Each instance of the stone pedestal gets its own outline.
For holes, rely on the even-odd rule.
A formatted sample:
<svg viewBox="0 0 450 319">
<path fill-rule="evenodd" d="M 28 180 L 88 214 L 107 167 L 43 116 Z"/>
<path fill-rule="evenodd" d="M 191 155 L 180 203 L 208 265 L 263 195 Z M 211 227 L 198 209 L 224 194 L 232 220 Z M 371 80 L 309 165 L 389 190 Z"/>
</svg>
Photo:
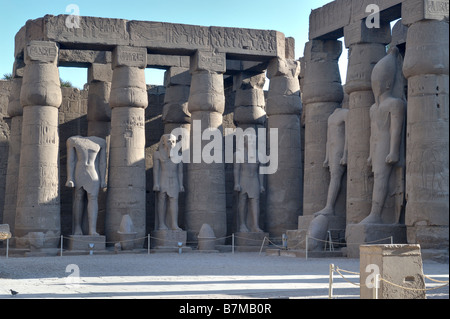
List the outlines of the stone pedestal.
<svg viewBox="0 0 450 319">
<path fill-rule="evenodd" d="M 352 258 L 358 258 L 360 250 L 359 247 L 362 245 L 370 245 L 391 244 L 391 235 L 394 244 L 406 244 L 406 226 L 398 224 L 348 224 L 346 230 L 347 257 Z"/>
<path fill-rule="evenodd" d="M 88 252 L 92 250 L 95 251 L 101 251 L 105 250 L 106 244 L 106 236 L 100 236 L 78 235 L 70 235 L 68 239 L 68 250 L 75 251 L 83 251 Z M 90 244 L 94 244 L 93 248 L 90 247 Z"/>
<path fill-rule="evenodd" d="M 267 246 L 269 242 L 266 240 L 264 241 L 265 237 L 269 238 L 269 233 L 263 232 L 237 232 L 239 233 L 235 233 L 235 245 L 238 246 L 258 247 L 259 248 L 265 241 L 265 246 Z"/>
<path fill-rule="evenodd" d="M 393 285 L 384 281 L 379 282 L 378 299 L 426 299 L 425 284 L 420 247 L 419 245 L 393 245 L 364 245 L 360 247 L 360 299 L 373 299 L 374 279 L 377 273 L 384 279 L 398 286 Z M 397 286 L 408 288 L 409 289 L 403 289 Z"/>
<path fill-rule="evenodd" d="M 187 232 L 180 230 L 159 230 L 151 232 L 151 246 L 154 248 L 178 248 L 178 243 L 180 242 L 182 243 L 182 247 L 186 246 L 187 236 Z"/>
</svg>

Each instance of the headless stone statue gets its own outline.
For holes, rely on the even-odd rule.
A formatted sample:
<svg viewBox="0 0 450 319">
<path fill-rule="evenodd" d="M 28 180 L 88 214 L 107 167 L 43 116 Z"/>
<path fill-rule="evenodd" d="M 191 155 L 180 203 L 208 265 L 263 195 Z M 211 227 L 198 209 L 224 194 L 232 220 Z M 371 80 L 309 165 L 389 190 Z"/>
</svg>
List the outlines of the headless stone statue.
<svg viewBox="0 0 450 319">
<path fill-rule="evenodd" d="M 329 168 L 330 174 L 330 181 L 328 191 L 326 207 L 313 215 L 316 217 L 311 222 L 308 229 L 308 236 L 312 239 L 308 241 L 308 250 L 321 249 L 326 238 L 329 224 L 328 216 L 335 216 L 335 206 L 338 195 L 341 188 L 342 178 L 346 170 L 347 160 L 347 149 L 346 126 L 348 112 L 348 108 L 337 108 L 328 119 L 326 153 L 326 157 L 323 166 Z"/>
<path fill-rule="evenodd" d="M 166 230 L 170 228 L 172 230 L 181 230 L 178 226 L 178 200 L 180 192 L 184 192 L 183 181 L 183 168 L 182 163 L 174 163 L 170 157 L 170 153 L 177 141 L 175 136 L 171 134 L 164 134 L 161 138 L 157 151 L 154 152 L 153 161 L 154 185 L 153 189 L 157 194 L 157 230 Z M 167 221 L 169 225 L 166 224 Z"/>
<path fill-rule="evenodd" d="M 328 190 L 327 202 L 325 208 L 314 214 L 315 216 L 322 215 L 335 215 L 335 205 L 338 194 L 341 187 L 342 179 L 346 169 L 347 161 L 347 153 L 346 124 L 348 113 L 348 109 L 344 108 L 337 108 L 330 116 L 328 120 L 328 128 L 326 148 L 326 158 L 323 164 L 324 167 L 328 167 L 330 172 L 330 182 Z"/>
<path fill-rule="evenodd" d="M 82 228 L 82 220 L 84 209 L 85 194 L 87 194 L 88 204 L 87 206 L 89 235 L 94 236 L 100 235 L 96 231 L 98 211 L 98 194 L 100 188 L 106 188 L 106 140 L 96 137 L 87 137 L 75 136 L 67 139 L 67 181 L 66 186 L 74 189 L 73 219 L 74 235 L 83 235 Z"/>
<path fill-rule="evenodd" d="M 381 214 L 385 203 L 389 187 L 389 180 L 394 166 L 400 161 L 402 134 L 406 110 L 406 102 L 404 96 L 404 81 L 402 73 L 402 58 L 395 46 L 387 56 L 380 60 L 374 68 L 372 74 L 372 87 L 375 98 L 375 103 L 370 110 L 371 127 L 370 150 L 370 156 L 368 160 L 368 165 L 370 165 L 374 174 L 374 181 L 371 213 L 360 223 L 365 224 L 383 224 Z"/>
<path fill-rule="evenodd" d="M 256 154 L 249 154 L 249 147 L 247 146 L 253 142 L 245 141 L 244 144 L 244 151 L 243 162 L 235 159 L 234 170 L 234 179 L 235 183 L 234 190 L 239 193 L 238 206 L 238 212 L 239 232 L 262 232 L 259 226 L 260 206 L 260 193 L 264 192 L 263 175 L 260 174 L 260 165 Z M 249 213 L 251 222 L 250 229 L 247 226 L 247 217 Z M 256 138 L 252 139 L 250 137 L 249 141 L 256 141 Z"/>
</svg>

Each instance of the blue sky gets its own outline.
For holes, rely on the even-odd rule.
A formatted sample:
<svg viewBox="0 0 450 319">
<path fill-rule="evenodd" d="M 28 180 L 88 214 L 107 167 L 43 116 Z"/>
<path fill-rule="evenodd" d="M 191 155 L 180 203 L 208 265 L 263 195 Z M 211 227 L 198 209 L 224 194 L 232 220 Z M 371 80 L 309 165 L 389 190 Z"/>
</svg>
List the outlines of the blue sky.
<svg viewBox="0 0 450 319">
<path fill-rule="evenodd" d="M 283 0 L 279 1 L 267 0 L 250 1 L 236 0 L 146 0 L 42 0 L 0 0 L 0 30 L 1 34 L 0 67 L 0 78 L 6 73 L 11 73 L 13 64 L 14 36 L 27 20 L 42 17 L 47 14 L 57 15 L 71 13 L 66 11 L 67 5 L 74 4 L 80 8 L 80 15 L 101 17 L 118 18 L 134 20 L 159 21 L 173 23 L 179 23 L 209 26 L 220 26 L 276 30 L 282 32 L 287 36 L 296 38 L 296 58 L 302 57 L 304 45 L 308 39 L 309 17 L 311 10 L 322 6 L 332 0 Z M 81 88 L 86 81 L 87 75 L 87 69 L 60 68 L 61 77 L 65 80 L 71 81 L 74 85 Z M 146 75 L 148 84 L 162 84 L 162 71 L 148 70 Z M 345 71 L 346 55 L 342 54 L 343 66 L 341 71 Z"/>
</svg>

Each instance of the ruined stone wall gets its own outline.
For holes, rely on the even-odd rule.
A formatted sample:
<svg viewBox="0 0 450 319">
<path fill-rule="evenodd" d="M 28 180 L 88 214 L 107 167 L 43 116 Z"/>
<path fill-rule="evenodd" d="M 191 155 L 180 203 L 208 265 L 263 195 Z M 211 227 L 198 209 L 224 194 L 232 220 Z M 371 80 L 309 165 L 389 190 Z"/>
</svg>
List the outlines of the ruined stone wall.
<svg viewBox="0 0 450 319">
<path fill-rule="evenodd" d="M 6 81 L 0 80 L 0 221 L 2 220 L 3 214 L 3 208 L 5 200 L 5 193 L 6 175 L 8 156 L 8 143 L 10 131 L 9 121 L 7 118 L 7 110 L 10 88 L 11 90 L 11 81 Z"/>
</svg>

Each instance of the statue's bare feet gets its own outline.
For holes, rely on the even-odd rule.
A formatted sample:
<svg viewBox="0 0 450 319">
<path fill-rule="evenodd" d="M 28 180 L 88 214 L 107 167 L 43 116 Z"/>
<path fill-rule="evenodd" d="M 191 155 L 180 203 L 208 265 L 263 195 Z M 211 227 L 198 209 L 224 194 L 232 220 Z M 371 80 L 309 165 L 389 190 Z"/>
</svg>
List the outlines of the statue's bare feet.
<svg viewBox="0 0 450 319">
<path fill-rule="evenodd" d="M 100 236 L 99 233 L 98 233 L 95 231 L 91 232 L 88 234 L 91 236 Z"/>
<path fill-rule="evenodd" d="M 365 219 L 360 222 L 360 224 L 382 224 L 382 221 L 380 216 L 370 213 Z"/>
<path fill-rule="evenodd" d="M 164 224 L 160 224 L 158 228 L 158 230 L 168 230 L 169 228 Z"/>
<path fill-rule="evenodd" d="M 255 233 L 261 233 L 264 231 L 262 230 L 258 227 L 254 227 L 250 229 L 252 230 L 251 231 Z"/>
<path fill-rule="evenodd" d="M 81 227 L 78 226 L 75 228 L 74 235 L 79 236 L 83 235 L 83 233 Z"/>
<path fill-rule="evenodd" d="M 239 229 L 239 232 L 249 232 L 249 230 L 246 225 L 241 225 Z"/>
<path fill-rule="evenodd" d="M 334 210 L 331 208 L 329 208 L 325 207 L 325 208 L 318 212 L 314 213 L 315 218 L 316 217 L 320 215 L 331 216 L 335 215 L 334 214 Z"/>
</svg>

